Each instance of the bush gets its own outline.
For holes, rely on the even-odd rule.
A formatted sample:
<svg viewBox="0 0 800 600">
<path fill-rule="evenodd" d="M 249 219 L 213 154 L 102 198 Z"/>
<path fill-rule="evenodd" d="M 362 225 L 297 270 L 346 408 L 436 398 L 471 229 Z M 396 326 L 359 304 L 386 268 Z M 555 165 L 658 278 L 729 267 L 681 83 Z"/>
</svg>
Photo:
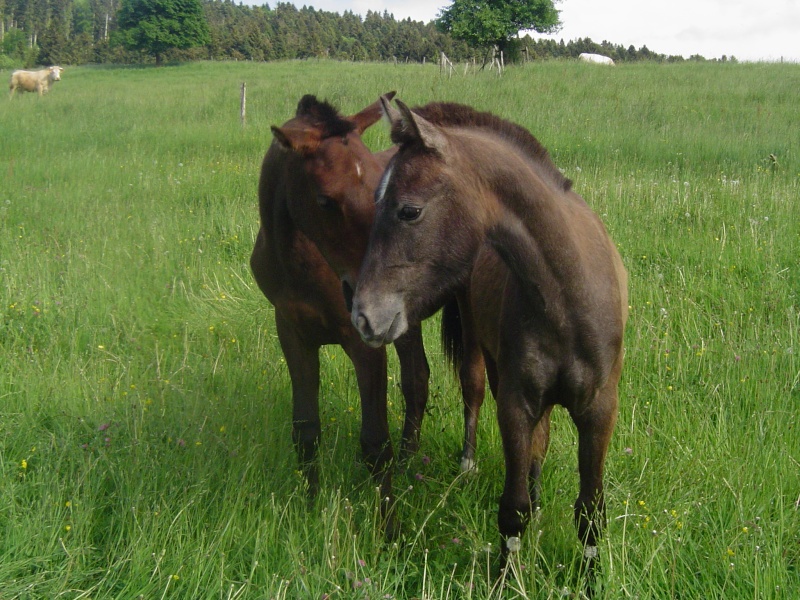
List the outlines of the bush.
<svg viewBox="0 0 800 600">
<path fill-rule="evenodd" d="M 15 69 L 19 67 L 19 62 L 16 60 L 4 54 L 0 54 L 0 70 Z"/>
<path fill-rule="evenodd" d="M 28 38 L 24 31 L 15 28 L 11 28 L 6 32 L 2 42 L 2 53 L 8 57 L 20 59 L 23 57 L 28 45 Z"/>
</svg>

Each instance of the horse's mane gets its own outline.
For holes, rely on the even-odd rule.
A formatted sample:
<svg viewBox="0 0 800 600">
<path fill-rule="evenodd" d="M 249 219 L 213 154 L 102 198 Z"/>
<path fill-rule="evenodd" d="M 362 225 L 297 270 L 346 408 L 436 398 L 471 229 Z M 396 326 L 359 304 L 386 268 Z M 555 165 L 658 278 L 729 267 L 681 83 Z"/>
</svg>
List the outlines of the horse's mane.
<svg viewBox="0 0 800 600">
<path fill-rule="evenodd" d="M 326 101 L 320 101 L 313 95 L 307 94 L 302 97 L 298 104 L 295 116 L 309 121 L 322 132 L 322 139 L 337 136 L 344 136 L 356 129 L 355 123 L 341 116 L 337 110 L 330 104 Z"/>
<path fill-rule="evenodd" d="M 456 103 L 434 102 L 420 107 L 414 107 L 412 111 L 431 123 L 443 127 L 472 127 L 489 129 L 520 149 L 541 166 L 552 179 L 556 185 L 567 191 L 572 187 L 572 181 L 563 175 L 553 162 L 547 150 L 528 130 L 521 126 L 490 113 L 478 111 L 469 106 Z M 407 140 L 407 134 L 403 132 L 401 128 L 395 127 L 392 132 L 392 140 L 399 144 Z"/>
</svg>

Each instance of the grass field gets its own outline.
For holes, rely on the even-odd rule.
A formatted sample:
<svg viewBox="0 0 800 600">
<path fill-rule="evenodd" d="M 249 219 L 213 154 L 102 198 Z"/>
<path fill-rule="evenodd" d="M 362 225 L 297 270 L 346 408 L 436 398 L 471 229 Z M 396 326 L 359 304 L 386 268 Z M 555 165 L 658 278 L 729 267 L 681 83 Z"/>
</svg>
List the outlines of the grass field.
<svg viewBox="0 0 800 600">
<path fill-rule="evenodd" d="M 498 540 L 496 517 L 503 465 L 492 399 L 487 399 L 479 429 L 479 473 L 459 476 L 457 456 L 463 431 L 459 390 L 440 353 L 437 318 L 425 324 L 433 375 L 420 455 L 394 480 L 404 538 L 387 546 L 376 529 L 378 497 L 358 457 L 359 403 L 352 369 L 339 348 L 324 349 L 321 398 L 323 419 L 322 494 L 312 507 L 306 501 L 291 440 L 290 386 L 274 330 L 272 309 L 254 284 L 247 264 L 257 228 L 256 189 L 260 161 L 271 140 L 269 126 L 289 119 L 300 96 L 312 92 L 353 113 L 391 89 L 410 105 L 436 100 L 461 101 L 524 124 L 550 149 L 554 159 L 605 222 L 630 272 L 631 314 L 627 329 L 620 413 L 607 464 L 608 529 L 601 548 L 597 598 L 797 598 L 800 581 L 800 66 L 755 64 L 621 65 L 611 69 L 560 61 L 509 69 L 501 79 L 488 72 L 442 79 L 434 66 L 288 62 L 271 64 L 204 63 L 158 68 L 73 68 L 42 100 L 31 94 L 0 102 L 0 599 L 560 598 L 573 597 L 583 588 L 571 507 L 577 492 L 576 437 L 565 411 L 557 410 L 543 480 L 543 509 L 530 526 L 515 566 L 518 576 L 501 590 L 487 574 Z M 397 444 L 403 410 L 397 363 L 391 352 L 391 427 Z M 386 129 L 377 124 L 366 137 L 375 150 L 389 145 Z M 239 87 L 247 82 L 247 126 L 239 122 Z"/>
</svg>

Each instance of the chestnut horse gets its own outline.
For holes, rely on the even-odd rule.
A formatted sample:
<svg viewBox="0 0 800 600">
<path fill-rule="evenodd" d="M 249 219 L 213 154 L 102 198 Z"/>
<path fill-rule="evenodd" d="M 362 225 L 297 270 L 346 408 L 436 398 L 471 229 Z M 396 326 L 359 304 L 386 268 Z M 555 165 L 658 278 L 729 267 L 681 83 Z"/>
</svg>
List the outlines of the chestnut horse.
<svg viewBox="0 0 800 600">
<path fill-rule="evenodd" d="M 331 106 L 307 94 L 299 102 L 295 117 L 280 127 L 272 127 L 274 139 L 262 163 L 259 185 L 260 228 L 251 257 L 251 269 L 260 288 L 275 309 L 276 329 L 290 375 L 293 407 L 292 435 L 311 496 L 319 492 L 318 469 L 315 460 L 321 434 L 319 411 L 319 350 L 322 345 L 339 344 L 354 364 L 361 401 L 361 448 L 367 466 L 380 485 L 382 497 L 391 497 L 391 464 L 393 457 L 387 418 L 387 359 L 385 349 L 373 349 L 363 343 L 351 324 L 337 271 L 355 262 L 360 265 L 374 213 L 373 193 L 390 155 L 374 155 L 361 140 L 362 131 L 380 119 L 380 105 L 377 101 L 351 117 L 343 117 Z M 429 368 L 422 343 L 421 328 L 412 328 L 396 344 L 401 366 L 401 385 L 407 406 L 402 439 L 403 450 L 413 452 L 418 446 L 419 432 L 428 394 Z"/>
<path fill-rule="evenodd" d="M 510 551 L 516 550 L 538 497 L 538 481 L 548 444 L 550 411 L 556 403 L 566 407 L 578 430 L 580 489 L 575 506 L 575 518 L 587 568 L 593 565 L 605 517 L 603 486 L 604 462 L 617 415 L 617 388 L 623 361 L 623 332 L 627 316 L 627 276 L 619 255 L 604 226 L 553 163 L 544 147 L 524 128 L 489 114 L 456 104 L 434 104 L 412 111 L 398 101 L 399 112 L 384 99 L 384 110 L 392 123 L 392 139 L 401 146 L 387 167 L 376 193 L 376 217 L 353 299 L 352 320 L 364 340 L 373 347 L 391 342 L 439 308 L 451 294 L 460 293 L 486 359 L 490 381 L 495 380 L 498 416 L 506 467 L 505 485 L 499 504 L 498 521 L 501 538 L 501 565 L 505 565 Z"/>
<path fill-rule="evenodd" d="M 389 467 L 393 456 L 387 420 L 387 362 L 385 349 L 366 346 L 351 324 L 340 280 L 354 280 L 364 255 L 375 210 L 374 193 L 386 164 L 397 148 L 378 154 L 371 153 L 359 136 L 381 117 L 379 100 L 351 117 L 342 117 L 333 107 L 307 94 L 299 102 L 295 117 L 280 127 L 272 127 L 274 140 L 263 160 L 259 185 L 260 227 L 251 258 L 251 267 L 259 287 L 275 308 L 276 329 L 292 382 L 293 420 L 292 435 L 312 497 L 319 491 L 318 470 L 314 460 L 320 440 L 319 395 L 319 348 L 326 344 L 340 344 L 354 364 L 361 400 L 362 413 L 361 448 L 368 467 L 380 485 L 383 498 L 391 497 L 391 473 Z M 400 452 L 407 455 L 417 451 L 421 424 L 428 395 L 429 370 L 419 325 L 395 341 L 401 369 L 401 389 L 407 405 Z M 465 437 L 475 439 L 473 419 L 472 430 Z M 451 306 L 450 313 L 457 316 L 457 309 Z"/>
</svg>

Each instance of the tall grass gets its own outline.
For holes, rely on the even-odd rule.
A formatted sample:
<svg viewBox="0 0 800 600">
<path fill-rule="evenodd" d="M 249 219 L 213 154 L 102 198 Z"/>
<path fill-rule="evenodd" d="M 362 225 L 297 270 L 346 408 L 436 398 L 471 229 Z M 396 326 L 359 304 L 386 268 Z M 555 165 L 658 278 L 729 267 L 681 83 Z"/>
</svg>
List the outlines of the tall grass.
<svg viewBox="0 0 800 600">
<path fill-rule="evenodd" d="M 479 473 L 459 476 L 456 458 L 463 430 L 458 385 L 441 358 L 435 318 L 424 326 L 433 375 L 420 455 L 395 477 L 403 537 L 385 544 L 376 526 L 379 499 L 358 457 L 359 402 L 351 366 L 338 347 L 323 350 L 321 498 L 308 505 L 290 439 L 290 385 L 274 329 L 272 310 L 253 282 L 247 262 L 257 228 L 256 186 L 260 161 L 271 140 L 269 126 L 289 119 L 300 96 L 312 92 L 353 113 L 393 88 L 410 105 L 439 99 L 464 102 L 524 124 L 539 138 L 607 225 L 630 271 L 631 305 L 618 424 L 607 463 L 608 531 L 603 542 L 597 598 L 793 598 L 800 589 L 800 346 L 798 197 L 800 192 L 799 68 L 795 65 L 624 65 L 611 69 L 560 61 L 446 79 L 432 66 L 290 62 L 270 64 L 193 64 L 156 69 L 78 68 L 67 70 L 49 95 L 0 103 L 0 598 L 549 598 L 577 594 L 583 587 L 571 506 L 577 492 L 576 439 L 567 415 L 557 410 L 543 481 L 543 508 L 529 528 L 511 580 L 502 589 L 488 574 L 497 540 L 496 511 L 504 466 L 490 398 L 479 423 Z M 397 362 L 390 363 L 392 435 L 398 439 L 403 409 Z M 375 150 L 389 145 L 386 129 L 376 125 L 366 135 Z M 247 126 L 239 124 L 239 85 L 247 81 Z"/>
</svg>

